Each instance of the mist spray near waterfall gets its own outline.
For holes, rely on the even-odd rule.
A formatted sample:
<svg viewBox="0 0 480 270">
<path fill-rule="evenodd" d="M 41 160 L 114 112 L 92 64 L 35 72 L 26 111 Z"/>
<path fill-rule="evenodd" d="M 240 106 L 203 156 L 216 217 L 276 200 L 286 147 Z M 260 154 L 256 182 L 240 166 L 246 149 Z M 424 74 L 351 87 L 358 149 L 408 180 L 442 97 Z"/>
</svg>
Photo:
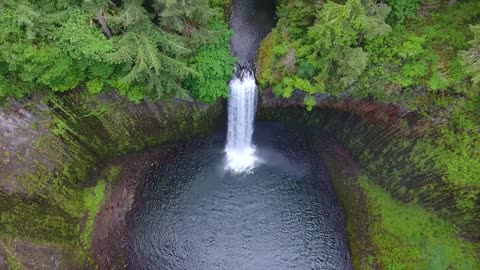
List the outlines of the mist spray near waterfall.
<svg viewBox="0 0 480 270">
<path fill-rule="evenodd" d="M 252 170 L 257 160 L 255 154 L 255 148 L 252 143 L 253 125 L 256 107 L 257 89 L 255 78 L 252 71 L 243 68 L 230 82 L 230 92 L 228 104 L 228 129 L 226 151 L 227 162 L 226 167 L 235 172 L 242 172 Z"/>
</svg>

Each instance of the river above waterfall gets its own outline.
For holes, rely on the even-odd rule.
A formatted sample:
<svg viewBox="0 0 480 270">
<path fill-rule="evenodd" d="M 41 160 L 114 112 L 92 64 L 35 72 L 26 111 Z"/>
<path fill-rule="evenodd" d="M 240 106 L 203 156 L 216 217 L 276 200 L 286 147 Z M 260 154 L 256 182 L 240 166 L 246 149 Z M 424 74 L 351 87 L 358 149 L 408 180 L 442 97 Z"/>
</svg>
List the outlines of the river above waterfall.
<svg viewBox="0 0 480 270">
<path fill-rule="evenodd" d="M 234 31 L 234 34 L 232 38 L 232 52 L 238 59 L 239 65 L 252 65 L 255 61 L 256 55 L 261 42 L 264 38 L 271 30 L 275 24 L 275 12 L 276 0 L 264 0 L 260 1 L 254 0 L 233 0 L 232 3 L 231 26 Z"/>
<path fill-rule="evenodd" d="M 335 196 L 327 170 L 322 161 L 310 149 L 308 142 L 300 133 L 279 124 L 262 123 L 255 126 L 254 142 L 259 156 L 263 161 L 251 173 L 233 174 L 224 169 L 225 157 L 223 151 L 225 140 L 224 131 L 205 139 L 173 146 L 170 150 L 175 153 L 169 160 L 153 166 L 143 186 L 137 190 L 134 206 L 127 219 L 128 233 L 128 259 L 129 269 L 323 269 L 351 269 L 351 265 L 342 210 Z"/>
</svg>

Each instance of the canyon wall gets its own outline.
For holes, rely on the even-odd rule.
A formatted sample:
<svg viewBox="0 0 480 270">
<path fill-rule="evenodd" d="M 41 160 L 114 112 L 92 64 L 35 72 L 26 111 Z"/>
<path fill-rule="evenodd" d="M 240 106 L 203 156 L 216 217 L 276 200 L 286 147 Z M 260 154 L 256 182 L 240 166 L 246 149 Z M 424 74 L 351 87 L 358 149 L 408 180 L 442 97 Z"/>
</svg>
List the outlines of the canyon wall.
<svg viewBox="0 0 480 270">
<path fill-rule="evenodd" d="M 329 167 L 339 197 L 344 207 L 348 223 L 348 229 L 354 263 L 359 269 L 367 268 L 368 253 L 373 254 L 371 225 L 377 217 L 370 211 L 372 206 L 366 198 L 365 188 L 359 179 L 368 178 L 367 182 L 382 188 L 386 196 L 390 196 L 396 201 L 412 209 L 412 214 L 424 213 L 424 209 L 436 217 L 444 228 L 452 228 L 456 235 L 450 240 L 470 244 L 478 251 L 480 240 L 480 230 L 478 226 L 480 219 L 480 191 L 478 187 L 453 183 L 445 180 L 444 176 L 437 171 L 433 160 L 425 160 L 423 153 L 434 139 L 428 131 L 432 124 L 415 113 L 395 105 L 361 100 L 323 96 L 317 97 L 316 104 L 311 111 L 307 111 L 302 96 L 285 99 L 275 97 L 270 90 L 265 90 L 261 95 L 257 121 L 281 121 L 303 130 L 312 136 L 312 145 L 316 145 Z M 425 220 L 425 235 L 419 235 L 417 239 L 429 241 L 427 235 L 436 229 L 428 227 L 428 217 L 417 217 Z M 408 247 L 411 243 L 403 243 Z M 479 257 L 474 254 L 469 257 Z"/>
<path fill-rule="evenodd" d="M 98 176 L 109 179 L 113 173 L 102 170 L 102 162 L 121 155 L 142 150 L 151 146 L 192 139 L 212 131 L 219 121 L 223 121 L 223 104 L 220 102 L 210 105 L 180 100 L 174 100 L 167 102 L 143 102 L 136 104 L 128 101 L 113 90 L 94 97 L 82 94 L 82 90 L 66 93 L 5 104 L 0 112 L 0 268 L 17 263 L 34 269 L 41 265 L 55 269 L 82 267 L 90 256 L 89 240 L 93 221 L 96 213 L 90 213 L 91 201 L 101 202 L 106 187 L 97 185 Z M 29 256 L 33 249 L 39 256 Z M 72 261 L 72 254 L 81 254 Z"/>
</svg>

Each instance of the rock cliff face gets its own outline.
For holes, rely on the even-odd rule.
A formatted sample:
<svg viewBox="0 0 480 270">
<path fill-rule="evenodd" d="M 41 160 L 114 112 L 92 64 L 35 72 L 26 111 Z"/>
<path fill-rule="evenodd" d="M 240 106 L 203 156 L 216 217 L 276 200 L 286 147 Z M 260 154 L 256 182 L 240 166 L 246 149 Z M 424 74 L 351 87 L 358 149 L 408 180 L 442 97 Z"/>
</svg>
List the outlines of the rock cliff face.
<svg viewBox="0 0 480 270">
<path fill-rule="evenodd" d="M 63 265 L 78 265 L 73 261 L 62 262 L 63 257 L 79 245 L 78 238 L 85 230 L 85 190 L 90 190 L 95 185 L 94 176 L 101 173 L 101 163 L 114 157 L 141 150 L 156 145 L 187 140 L 212 131 L 218 122 L 223 120 L 223 106 L 220 102 L 212 105 L 177 100 L 160 103 L 143 102 L 138 104 L 129 102 L 113 91 L 94 97 L 83 96 L 80 90 L 71 93 L 6 104 L 0 112 L 0 244 L 0 269 L 15 260 L 24 265 L 34 266 L 43 264 L 54 269 Z M 35 260 L 27 255 L 29 249 L 37 249 L 51 255 L 52 261 Z M 20 222 L 25 229 L 20 229 Z"/>
<path fill-rule="evenodd" d="M 98 162 L 111 157 L 143 149 L 152 145 L 187 139 L 210 129 L 222 115 L 223 107 L 219 104 L 211 106 L 193 102 L 175 101 L 164 103 L 154 103 L 144 102 L 136 104 L 127 101 L 114 92 L 110 92 L 95 98 L 83 98 L 80 92 L 50 98 L 48 102 L 38 100 L 21 103 L 12 103 L 0 112 L 0 147 L 2 158 L 0 165 L 0 191 L 27 195 L 42 194 L 51 188 L 52 179 L 66 177 L 75 188 L 81 186 L 89 173 Z"/>
<path fill-rule="evenodd" d="M 222 104 L 207 105 L 182 101 L 132 104 L 112 91 L 96 97 L 85 97 L 79 92 L 10 104 L 0 111 L 0 191 L 0 219 L 0 268 L 20 263 L 33 269 L 83 268 L 95 263 L 90 254 L 77 259 L 73 255 L 89 244 L 78 239 L 88 230 L 89 215 L 80 207 L 84 194 L 109 174 L 102 170 L 105 161 L 154 146 L 192 139 L 212 131 L 225 116 Z M 472 187 L 460 187 L 442 180 L 442 176 L 433 170 L 428 173 L 417 171 L 416 143 L 422 140 L 424 132 L 430 124 L 415 114 L 395 105 L 327 97 L 317 99 L 317 104 L 311 112 L 305 110 L 302 97 L 286 99 L 275 98 L 267 89 L 260 97 L 256 121 L 283 121 L 311 134 L 313 144 L 329 165 L 334 183 L 347 215 L 352 253 L 357 266 L 362 265 L 373 249 L 368 230 L 369 219 L 368 202 L 358 181 L 359 175 L 368 175 L 371 181 L 382 187 L 398 201 L 418 204 L 458 227 L 461 237 L 478 244 L 480 237 L 478 226 L 480 201 L 479 191 Z M 99 210 L 96 230 L 89 235 L 94 237 L 95 262 L 104 267 L 111 265 L 110 259 L 120 256 L 122 249 L 119 245 L 115 252 L 99 254 L 110 248 L 106 243 L 116 234 L 109 227 L 122 228 L 123 216 L 129 211 L 135 188 L 141 182 L 140 169 L 162 156 L 161 147 L 156 150 L 112 162 L 122 170 L 119 182 L 111 181 L 106 190 L 107 201 Z M 28 256 L 33 249 L 38 256 Z M 125 186 L 133 189 L 125 192 Z"/>
<path fill-rule="evenodd" d="M 368 245 L 368 239 L 360 239 L 359 235 L 364 235 L 368 220 L 366 209 L 370 207 L 365 200 L 363 192 L 358 182 L 358 176 L 365 175 L 375 184 L 381 187 L 396 200 L 407 204 L 418 205 L 439 216 L 459 229 L 459 237 L 477 245 L 480 241 L 480 230 L 477 225 L 480 220 L 480 191 L 477 187 L 456 185 L 444 180 L 441 175 L 430 166 L 424 166 L 428 169 L 418 170 L 418 164 L 426 165 L 433 162 L 420 157 L 418 144 L 427 143 L 434 138 L 424 136 L 430 127 L 430 123 L 414 113 L 392 104 L 384 104 L 367 101 L 353 100 L 329 97 L 317 98 L 316 104 L 310 113 L 305 108 L 302 97 L 286 99 L 277 98 L 267 89 L 261 96 L 257 120 L 282 121 L 303 129 L 312 135 L 312 139 L 330 165 L 332 177 L 336 181 L 337 192 L 344 205 L 348 221 L 357 224 L 349 224 L 350 241 L 358 241 L 352 246 L 363 247 Z M 354 257 L 357 255 L 352 251 Z"/>
</svg>

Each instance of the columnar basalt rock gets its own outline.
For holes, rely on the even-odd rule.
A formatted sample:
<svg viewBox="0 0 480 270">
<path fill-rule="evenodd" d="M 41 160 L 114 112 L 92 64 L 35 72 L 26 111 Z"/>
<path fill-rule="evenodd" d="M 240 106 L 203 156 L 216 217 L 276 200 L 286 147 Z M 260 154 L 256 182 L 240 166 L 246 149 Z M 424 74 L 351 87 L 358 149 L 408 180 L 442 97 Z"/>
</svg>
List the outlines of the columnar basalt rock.
<svg viewBox="0 0 480 270">
<path fill-rule="evenodd" d="M 101 163 L 114 157 L 141 150 L 156 145 L 173 142 L 183 141 L 200 136 L 213 130 L 218 122 L 223 120 L 223 104 L 219 102 L 212 105 L 176 100 L 155 103 L 149 102 L 131 103 L 114 91 L 95 96 L 84 96 L 81 91 L 74 91 L 67 94 L 61 94 L 42 99 L 35 99 L 11 103 L 0 111 L 0 147 L 1 151 L 0 174 L 0 184 L 2 229 L 0 233 L 0 239 L 13 239 L 43 241 L 71 246 L 77 245 L 77 236 L 82 233 L 85 213 L 81 210 L 84 191 L 96 183 L 91 178 L 99 169 Z M 31 228 L 20 232 L 16 229 L 21 219 Z M 50 216 L 56 220 L 56 224 L 45 224 L 41 222 Z M 30 212 L 40 217 L 33 217 L 30 223 L 25 213 Z M 61 229 L 70 232 L 64 234 L 54 232 Z M 22 258 L 21 249 L 18 253 L 18 258 Z"/>
<path fill-rule="evenodd" d="M 311 112 L 305 111 L 305 106 L 301 97 L 285 99 L 275 97 L 270 90 L 265 90 L 261 96 L 260 110 L 256 120 L 284 121 L 318 134 L 319 138 L 326 134 L 334 137 L 351 151 L 352 155 L 375 183 L 381 186 L 395 198 L 400 201 L 408 203 L 416 203 L 434 212 L 460 228 L 462 236 L 476 243 L 480 242 L 480 229 L 475 225 L 480 219 L 480 192 L 477 187 L 458 186 L 444 180 L 433 168 L 427 173 L 418 170 L 415 163 L 419 160 L 415 152 L 417 141 L 426 141 L 434 139 L 423 136 L 429 127 L 430 123 L 415 113 L 393 104 L 376 103 L 370 101 L 328 97 L 317 98 L 317 103 Z M 428 159 L 421 161 L 428 164 Z M 464 203 L 471 207 L 464 207 Z"/>
</svg>

